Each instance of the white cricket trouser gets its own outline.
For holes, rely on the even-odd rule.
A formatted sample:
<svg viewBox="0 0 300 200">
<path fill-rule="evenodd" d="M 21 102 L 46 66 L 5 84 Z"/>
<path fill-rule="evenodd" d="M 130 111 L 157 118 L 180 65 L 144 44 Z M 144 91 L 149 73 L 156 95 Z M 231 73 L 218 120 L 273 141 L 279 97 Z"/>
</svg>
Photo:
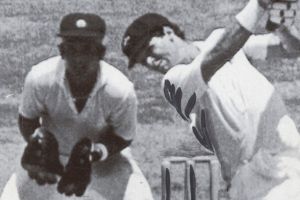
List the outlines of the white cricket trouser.
<svg viewBox="0 0 300 200">
<path fill-rule="evenodd" d="M 22 168 L 12 175 L 6 185 L 0 198 L 0 200 L 78 200 L 149 200 L 153 200 L 150 187 L 144 176 L 131 155 L 129 148 L 126 148 L 119 154 L 112 157 L 106 161 L 102 162 L 93 163 L 91 181 L 85 193 L 82 197 L 75 197 L 77 196 L 68 197 L 57 192 L 57 184 L 40 186 L 36 182 L 29 178 L 27 172 Z M 65 157 L 61 159 L 62 163 L 66 164 L 67 158 Z"/>
<path fill-rule="evenodd" d="M 231 183 L 231 187 L 230 192 L 231 200 L 300 200 L 300 156 L 299 151 L 284 152 L 280 155 L 274 156 L 263 151 L 259 151 L 256 155 L 251 162 L 247 163 L 238 170 L 233 179 Z"/>
</svg>

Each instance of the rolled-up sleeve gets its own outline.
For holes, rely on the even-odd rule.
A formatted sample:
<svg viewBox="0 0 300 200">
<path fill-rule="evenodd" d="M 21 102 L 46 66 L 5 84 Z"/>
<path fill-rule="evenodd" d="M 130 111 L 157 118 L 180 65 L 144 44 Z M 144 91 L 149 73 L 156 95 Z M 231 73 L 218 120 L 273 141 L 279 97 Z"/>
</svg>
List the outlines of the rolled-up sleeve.
<svg viewBox="0 0 300 200">
<path fill-rule="evenodd" d="M 243 50 L 247 57 L 254 60 L 265 60 L 273 53 L 272 50 L 269 49 L 273 47 L 278 47 L 280 44 L 280 40 L 276 35 L 272 34 L 263 34 L 261 35 L 253 35 L 248 39 L 243 48 Z M 276 56 L 278 53 L 277 51 Z"/>
<path fill-rule="evenodd" d="M 39 91 L 36 78 L 33 72 L 31 71 L 26 77 L 24 86 L 22 94 L 21 101 L 19 108 L 19 114 L 27 118 L 32 119 L 36 118 L 41 116 L 41 115 L 44 110 L 44 104 L 43 104 L 41 91 Z"/>
</svg>

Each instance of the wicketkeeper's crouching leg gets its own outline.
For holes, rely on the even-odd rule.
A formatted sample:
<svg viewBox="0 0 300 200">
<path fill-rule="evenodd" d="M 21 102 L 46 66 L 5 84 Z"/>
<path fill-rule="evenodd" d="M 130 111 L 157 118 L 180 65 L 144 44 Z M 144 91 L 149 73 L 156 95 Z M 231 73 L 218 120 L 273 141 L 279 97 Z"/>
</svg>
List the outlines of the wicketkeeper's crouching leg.
<svg viewBox="0 0 300 200">
<path fill-rule="evenodd" d="M 106 200 L 153 200 L 150 187 L 147 181 L 131 155 L 130 149 L 126 148 L 121 153 L 114 156 L 103 162 L 94 163 L 93 166 L 91 178 L 91 182 L 88 186 L 86 191 L 82 197 L 75 197 L 75 195 L 68 197 L 62 194 L 57 191 L 57 184 L 39 186 L 34 180 L 30 179 L 27 172 L 20 166 L 17 172 L 12 175 L 6 185 L 0 198 L 0 200 L 48 200 L 52 199 L 59 200 L 89 199 Z M 60 156 L 62 163 L 66 164 L 69 158 Z"/>
</svg>

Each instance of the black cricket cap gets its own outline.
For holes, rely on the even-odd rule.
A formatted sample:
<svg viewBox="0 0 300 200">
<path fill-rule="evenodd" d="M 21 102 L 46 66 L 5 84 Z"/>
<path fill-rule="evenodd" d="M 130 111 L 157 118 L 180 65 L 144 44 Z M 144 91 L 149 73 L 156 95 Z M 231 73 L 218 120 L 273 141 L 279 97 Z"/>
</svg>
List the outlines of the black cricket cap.
<svg viewBox="0 0 300 200">
<path fill-rule="evenodd" d="M 57 35 L 61 37 L 98 37 L 103 38 L 105 34 L 106 29 L 106 25 L 103 19 L 99 16 L 95 14 L 87 13 L 70 13 L 62 18 L 62 21 L 61 21 L 59 33 Z"/>
<path fill-rule="evenodd" d="M 162 29 L 164 26 L 168 26 L 174 29 L 175 33 L 179 30 L 178 26 L 172 23 L 165 17 L 159 14 L 155 13 L 148 13 L 141 16 L 132 22 L 128 27 L 123 37 L 122 42 L 122 52 L 129 58 L 128 68 L 132 68 L 135 64 L 141 62 L 139 56 L 148 48 L 148 44 L 150 40 L 157 31 Z"/>
</svg>

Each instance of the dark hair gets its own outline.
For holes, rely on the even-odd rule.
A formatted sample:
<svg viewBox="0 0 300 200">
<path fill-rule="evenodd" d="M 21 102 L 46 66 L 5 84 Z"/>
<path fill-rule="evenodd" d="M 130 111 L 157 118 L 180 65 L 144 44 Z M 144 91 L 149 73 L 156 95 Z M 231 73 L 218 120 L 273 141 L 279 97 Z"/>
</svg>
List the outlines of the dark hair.
<svg viewBox="0 0 300 200">
<path fill-rule="evenodd" d="M 177 25 L 173 23 L 170 25 L 170 28 L 172 28 L 175 34 L 181 38 L 181 39 L 185 39 L 185 36 L 184 31 L 181 30 L 178 25 Z"/>
<path fill-rule="evenodd" d="M 163 34 L 163 27 L 167 26 L 173 29 L 175 34 L 180 38 L 185 39 L 184 32 L 180 30 L 177 24 L 175 24 L 170 21 L 165 17 L 159 14 L 155 13 L 148 13 L 141 16 L 136 19 L 129 25 L 124 34 L 122 41 L 122 49 L 123 53 L 127 56 L 129 60 L 128 65 L 129 69 L 133 67 L 135 63 L 139 63 L 143 61 L 141 61 L 141 53 L 144 53 L 145 49 L 147 51 L 149 42 L 153 36 Z"/>
</svg>

